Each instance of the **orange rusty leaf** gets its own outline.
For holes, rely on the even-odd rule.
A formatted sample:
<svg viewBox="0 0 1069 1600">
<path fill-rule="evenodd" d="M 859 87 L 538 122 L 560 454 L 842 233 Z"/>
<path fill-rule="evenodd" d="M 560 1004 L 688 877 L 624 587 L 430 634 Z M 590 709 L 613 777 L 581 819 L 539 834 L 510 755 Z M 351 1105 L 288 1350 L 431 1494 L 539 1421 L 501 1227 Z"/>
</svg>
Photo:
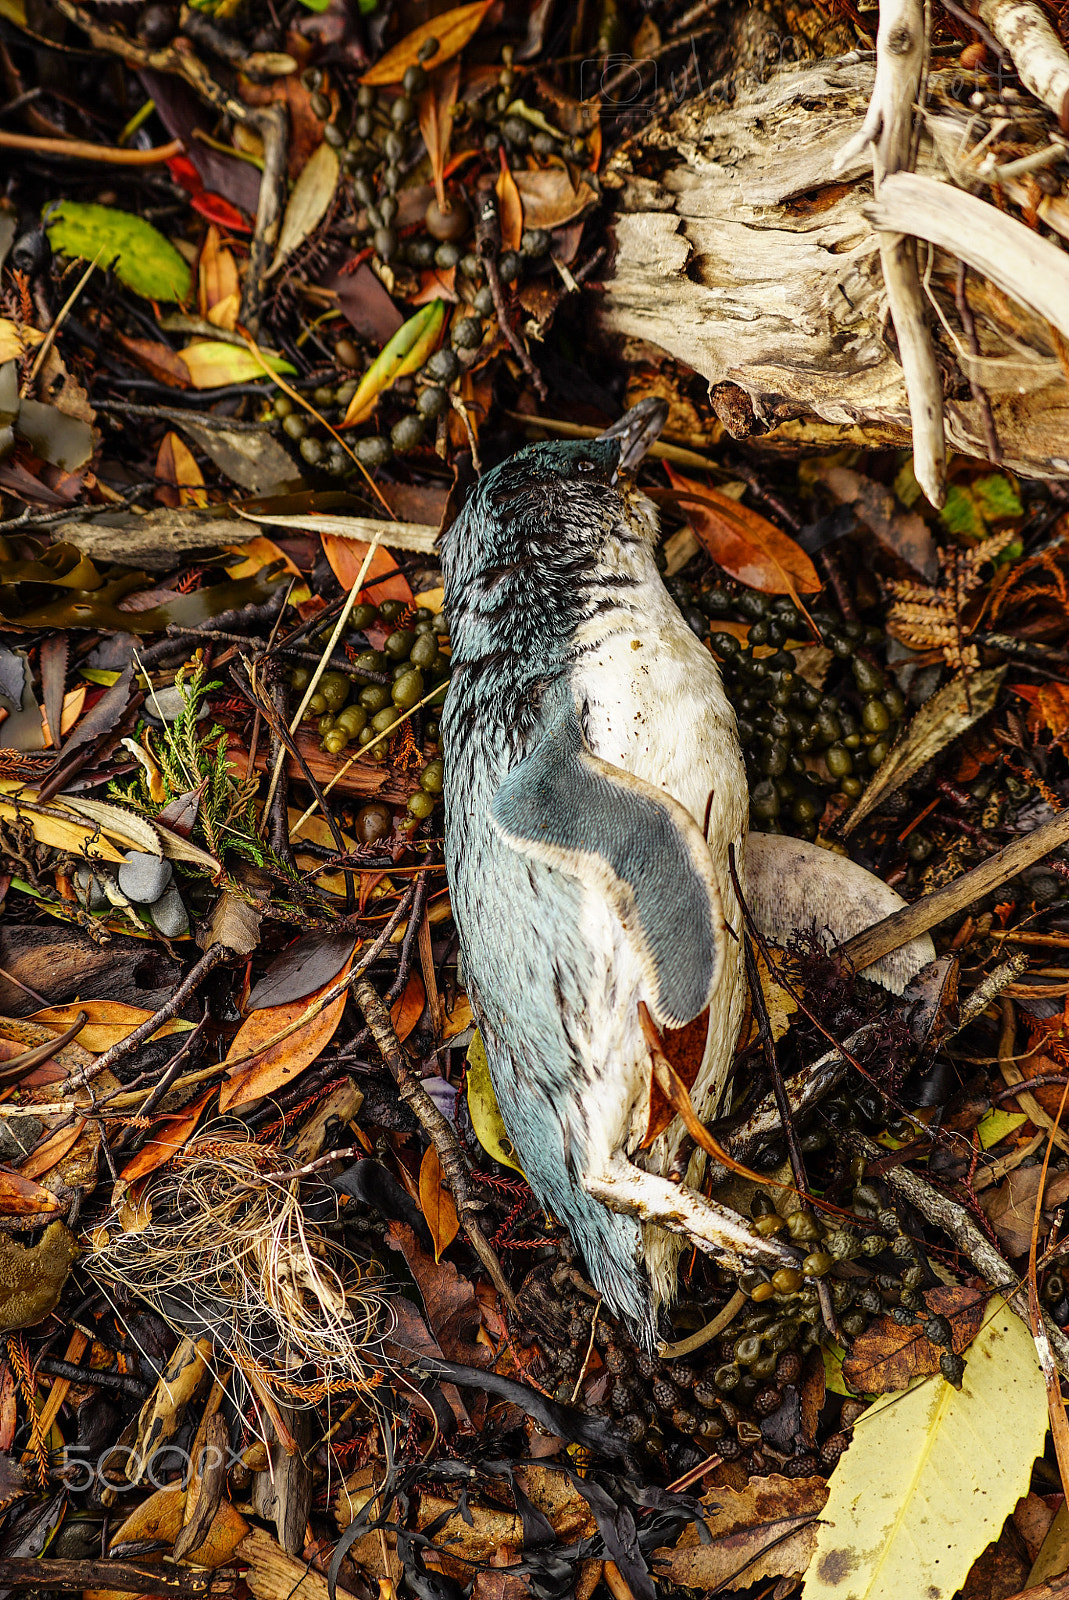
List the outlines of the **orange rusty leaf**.
<svg viewBox="0 0 1069 1600">
<path fill-rule="evenodd" d="M 221 1114 L 276 1092 L 314 1062 L 330 1042 L 341 1020 L 347 996 L 344 992 L 320 1011 L 314 1011 L 317 1000 L 343 977 L 351 963 L 351 958 L 338 975 L 306 997 L 288 1004 L 257 1010 L 243 1022 L 228 1051 L 227 1061 L 235 1063 L 220 1091 L 219 1110 Z M 310 1013 L 306 1023 L 276 1043 L 271 1043 L 275 1036 Z M 256 1056 L 251 1062 L 244 1059 L 254 1052 Z"/>
<path fill-rule="evenodd" d="M 419 124 L 430 163 L 438 206 L 444 210 L 447 204 L 444 186 L 444 169 L 448 159 L 453 121 L 453 113 L 459 86 L 459 61 L 454 61 L 441 71 L 434 73 L 419 98 Z"/>
<path fill-rule="evenodd" d="M 409 66 L 421 64 L 429 71 L 440 66 L 460 52 L 475 33 L 494 0 L 477 0 L 472 4 L 464 5 L 436 16 L 416 28 L 390 50 L 359 79 L 362 84 L 374 86 L 388 85 L 400 82 Z M 438 50 L 421 63 L 420 51 L 428 39 L 437 40 Z"/>
<path fill-rule="evenodd" d="M 441 1256 L 459 1233 L 459 1219 L 454 1201 L 443 1181 L 438 1155 L 434 1146 L 429 1145 L 422 1160 L 419 1178 L 419 1204 L 427 1223 L 434 1244 L 435 1262 L 440 1261 Z"/>
<path fill-rule="evenodd" d="M 356 580 L 369 547 L 367 542 L 324 533 L 322 537 L 323 549 L 333 572 L 343 590 L 348 591 Z M 407 580 L 397 569 L 395 557 L 380 545 L 374 552 L 366 574 L 368 580 L 388 574 L 367 593 L 371 603 L 376 605 L 387 599 L 399 599 L 411 604 L 413 595 Z"/>
<path fill-rule="evenodd" d="M 413 972 L 410 976 L 403 993 L 394 1004 L 391 1010 L 391 1017 L 399 1042 L 403 1042 L 414 1030 L 424 1009 L 425 1001 L 425 991 L 419 972 Z"/>
<path fill-rule="evenodd" d="M 201 250 L 198 272 L 198 301 L 201 316 L 215 325 L 232 332 L 236 326 L 240 295 L 240 288 L 236 261 L 231 251 L 221 245 L 219 229 L 211 223 Z"/>
<path fill-rule="evenodd" d="M 154 1126 L 142 1147 L 121 1170 L 120 1177 L 124 1183 L 129 1184 L 155 1170 L 169 1160 L 177 1149 L 181 1149 L 194 1131 L 201 1114 L 215 1092 L 213 1086 L 179 1113 L 161 1118 Z"/>
<path fill-rule="evenodd" d="M 514 252 L 519 250 L 524 227 L 524 212 L 520 194 L 502 149 L 499 153 L 501 169 L 495 185 L 495 191 L 498 201 L 502 248 Z"/>
<path fill-rule="evenodd" d="M 0 1170 L 0 1215 L 11 1216 L 51 1212 L 60 1209 L 60 1200 L 34 1181 L 15 1171 Z"/>
<path fill-rule="evenodd" d="M 158 451 L 155 469 L 155 477 L 162 482 L 179 487 L 179 504 L 206 507 L 208 502 L 203 476 L 192 453 L 180 436 L 173 431 L 169 431 L 163 438 Z"/>
<path fill-rule="evenodd" d="M 59 1130 L 34 1148 L 19 1167 L 20 1174 L 25 1178 L 37 1180 L 46 1174 L 74 1148 L 86 1127 L 86 1118 L 80 1118 L 69 1128 Z"/>
<path fill-rule="evenodd" d="M 666 463 L 667 471 L 683 512 L 705 550 L 717 564 L 743 584 L 762 592 L 796 596 L 800 592 L 813 593 L 823 586 L 813 564 L 798 544 L 765 518 L 704 483 L 683 476 Z"/>
</svg>

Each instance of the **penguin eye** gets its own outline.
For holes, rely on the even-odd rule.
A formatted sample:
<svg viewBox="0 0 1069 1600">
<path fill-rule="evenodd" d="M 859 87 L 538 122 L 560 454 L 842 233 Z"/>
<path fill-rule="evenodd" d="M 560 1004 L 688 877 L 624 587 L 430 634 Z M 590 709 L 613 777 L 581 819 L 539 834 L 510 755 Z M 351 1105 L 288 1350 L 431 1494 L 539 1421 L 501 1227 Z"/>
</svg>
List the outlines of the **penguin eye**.
<svg viewBox="0 0 1069 1600">
<path fill-rule="evenodd" d="M 596 463 L 592 460 L 588 458 L 580 458 L 577 463 L 577 470 L 582 473 L 588 473 L 596 470 Z"/>
</svg>

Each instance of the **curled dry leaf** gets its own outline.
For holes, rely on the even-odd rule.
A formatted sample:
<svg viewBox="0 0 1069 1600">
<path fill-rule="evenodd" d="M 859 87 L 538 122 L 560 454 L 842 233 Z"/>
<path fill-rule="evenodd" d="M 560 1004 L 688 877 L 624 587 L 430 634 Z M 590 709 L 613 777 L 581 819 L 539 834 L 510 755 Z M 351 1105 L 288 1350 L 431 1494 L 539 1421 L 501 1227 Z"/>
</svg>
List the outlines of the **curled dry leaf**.
<svg viewBox="0 0 1069 1600">
<path fill-rule="evenodd" d="M 666 470 L 684 513 L 706 551 L 724 570 L 744 584 L 765 593 L 787 594 L 812 593 L 821 588 L 821 581 L 808 556 L 795 541 L 763 517 L 704 483 L 686 477 L 666 463 Z"/>
<path fill-rule="evenodd" d="M 476 3 L 465 5 L 443 13 L 418 26 L 395 46 L 384 54 L 376 64 L 361 76 L 360 83 L 377 86 L 399 83 L 410 66 L 422 64 L 429 70 L 440 66 L 458 54 L 473 36 L 494 0 L 476 0 Z M 437 41 L 437 50 L 421 63 L 420 52 L 429 39 Z"/>
<path fill-rule="evenodd" d="M 214 1085 L 178 1113 L 161 1118 L 151 1129 L 142 1147 L 121 1170 L 120 1183 L 125 1187 L 154 1171 L 171 1159 L 176 1150 L 180 1150 L 195 1131 L 199 1119 L 215 1092 Z"/>
<path fill-rule="evenodd" d="M 459 62 L 454 61 L 440 71 L 433 74 L 419 98 L 419 122 L 431 167 L 438 205 L 443 211 L 448 207 L 444 185 L 444 172 L 449 153 L 454 110 L 459 84 Z"/>
<path fill-rule="evenodd" d="M 517 185 L 502 149 L 500 153 L 500 172 L 495 184 L 495 192 L 498 203 L 502 247 L 506 250 L 515 252 L 519 250 L 524 227 L 524 208 Z"/>
<path fill-rule="evenodd" d="M 551 166 L 541 169 L 515 172 L 514 179 L 522 205 L 524 223 L 527 228 L 553 230 L 571 222 L 596 201 L 597 197 L 592 187 L 582 177 L 574 186 L 566 166 Z"/>
<path fill-rule="evenodd" d="M 1003 666 L 956 677 L 928 699 L 916 714 L 903 736 L 891 750 L 856 805 L 842 822 L 842 833 L 849 833 L 889 795 L 894 793 L 951 742 L 972 727 L 993 709 L 1007 668 Z"/>
<path fill-rule="evenodd" d="M 222 245 L 218 228 L 213 223 L 208 229 L 201 251 L 198 267 L 198 304 L 201 316 L 220 327 L 232 332 L 236 325 L 240 296 L 240 286 L 236 261 L 233 253 Z"/>
<path fill-rule="evenodd" d="M 172 430 L 166 433 L 159 447 L 155 467 L 155 476 L 163 484 L 177 488 L 177 505 L 207 507 L 208 499 L 204 477 L 191 451 L 179 435 Z M 167 491 L 159 491 L 162 496 Z"/>
<path fill-rule="evenodd" d="M 776 1475 L 752 1479 L 741 1489 L 719 1487 L 703 1499 L 704 1520 L 711 1539 L 703 1544 L 695 1527 L 688 1525 L 673 1548 L 662 1548 L 654 1553 L 653 1564 L 657 1576 L 667 1583 L 712 1593 L 722 1588 L 744 1588 L 765 1578 L 794 1576 L 805 1571 L 816 1545 L 818 1517 L 828 1497 L 828 1486 L 822 1478 L 789 1479 Z"/>
<path fill-rule="evenodd" d="M 337 186 L 340 169 L 338 157 L 334 149 L 324 140 L 303 168 L 294 185 L 284 214 L 275 256 L 267 274 L 268 279 L 279 270 L 286 260 L 310 235 L 319 224 L 329 208 Z"/>
</svg>

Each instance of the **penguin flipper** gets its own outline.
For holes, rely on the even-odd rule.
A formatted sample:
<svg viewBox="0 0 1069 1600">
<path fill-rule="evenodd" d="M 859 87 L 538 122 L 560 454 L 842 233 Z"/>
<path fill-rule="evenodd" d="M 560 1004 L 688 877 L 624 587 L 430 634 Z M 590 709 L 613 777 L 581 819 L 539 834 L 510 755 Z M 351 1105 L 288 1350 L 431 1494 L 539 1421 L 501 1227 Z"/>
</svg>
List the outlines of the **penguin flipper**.
<svg viewBox="0 0 1069 1600">
<path fill-rule="evenodd" d="M 828 929 L 834 942 L 843 942 L 903 907 L 906 902 L 876 876 L 849 859 L 798 838 L 750 832 L 746 848 L 746 890 L 749 908 L 759 930 L 778 945 L 814 926 L 828 944 Z M 925 933 L 864 969 L 863 976 L 899 994 L 920 969 L 936 958 L 932 939 Z"/>
<path fill-rule="evenodd" d="M 491 819 L 500 836 L 517 851 L 579 880 L 608 899 L 649 975 L 650 1011 L 660 1026 L 679 1028 L 702 1012 L 709 1000 L 722 959 L 726 933 L 720 898 L 706 841 L 690 813 L 674 799 L 642 780 L 595 757 L 586 744 L 571 691 L 565 688 L 548 712 L 541 737 L 499 786 L 491 804 Z"/>
</svg>

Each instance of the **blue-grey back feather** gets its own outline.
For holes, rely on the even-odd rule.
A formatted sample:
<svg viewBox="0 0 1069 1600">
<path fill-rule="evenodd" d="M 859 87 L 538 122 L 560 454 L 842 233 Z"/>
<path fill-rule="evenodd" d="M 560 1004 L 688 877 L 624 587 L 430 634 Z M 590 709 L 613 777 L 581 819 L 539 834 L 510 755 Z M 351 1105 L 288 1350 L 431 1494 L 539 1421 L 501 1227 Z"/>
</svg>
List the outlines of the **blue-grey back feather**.
<svg viewBox="0 0 1069 1600">
<path fill-rule="evenodd" d="M 591 1279 L 616 1311 L 649 1339 L 652 1329 L 649 1296 L 645 1295 L 638 1224 L 595 1201 L 583 1188 L 587 1120 L 599 1114 L 584 1081 L 586 1070 L 568 1020 L 583 1018 L 594 978 L 592 957 L 580 933 L 581 883 L 514 848 L 492 823 L 491 808 L 502 784 L 545 736 L 555 688 L 568 673 L 570 644 L 582 620 L 595 613 L 600 599 L 592 575 L 607 519 L 620 520 L 624 503 L 609 486 L 620 448 L 612 441 L 537 445 L 521 452 L 484 477 L 444 540 L 442 556 L 452 654 L 451 682 L 442 719 L 447 799 L 445 850 L 465 977 L 482 1030 L 498 1102 L 534 1192 L 580 1243 Z"/>
</svg>

